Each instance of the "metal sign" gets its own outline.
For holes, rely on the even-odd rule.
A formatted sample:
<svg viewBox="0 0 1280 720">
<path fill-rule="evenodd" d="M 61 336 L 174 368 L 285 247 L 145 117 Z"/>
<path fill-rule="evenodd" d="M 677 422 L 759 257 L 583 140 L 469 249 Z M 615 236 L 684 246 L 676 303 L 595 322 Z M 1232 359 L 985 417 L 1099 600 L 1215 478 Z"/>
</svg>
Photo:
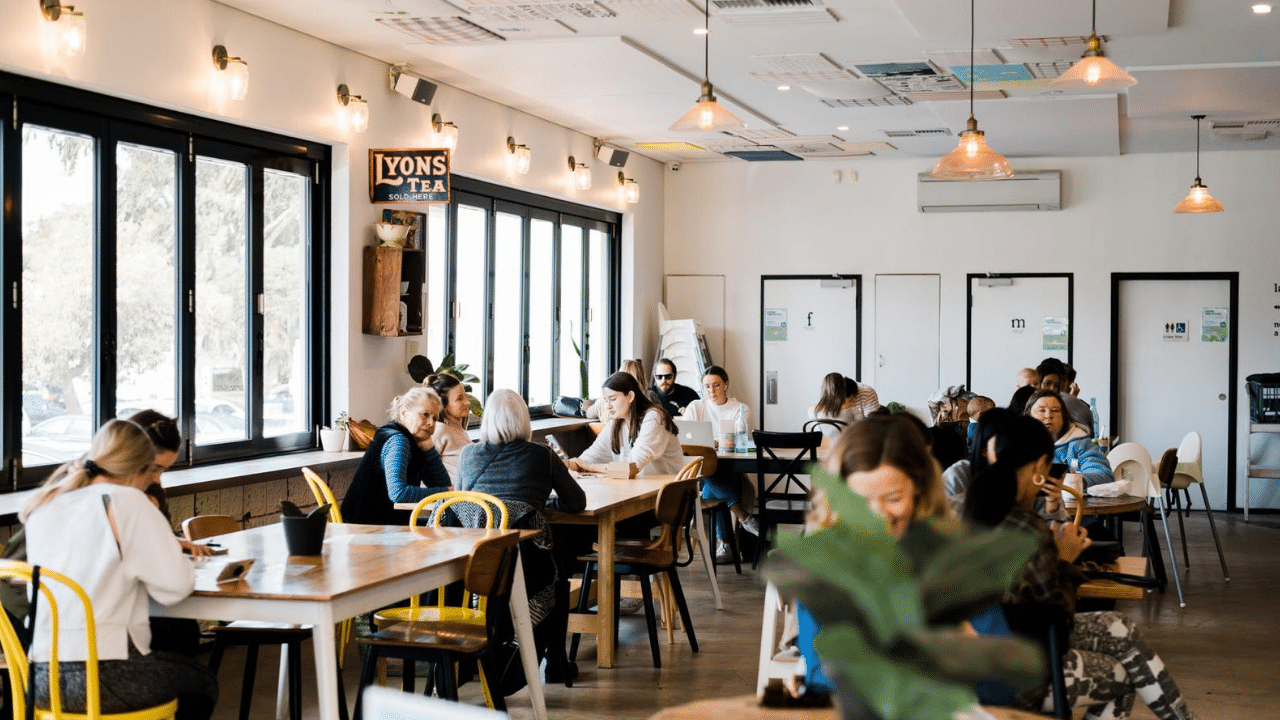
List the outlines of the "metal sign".
<svg viewBox="0 0 1280 720">
<path fill-rule="evenodd" d="M 443 148 L 403 148 L 399 149 L 369 149 L 369 185 L 371 202 L 375 204 L 386 203 L 447 203 L 450 198 L 450 150 Z"/>
</svg>

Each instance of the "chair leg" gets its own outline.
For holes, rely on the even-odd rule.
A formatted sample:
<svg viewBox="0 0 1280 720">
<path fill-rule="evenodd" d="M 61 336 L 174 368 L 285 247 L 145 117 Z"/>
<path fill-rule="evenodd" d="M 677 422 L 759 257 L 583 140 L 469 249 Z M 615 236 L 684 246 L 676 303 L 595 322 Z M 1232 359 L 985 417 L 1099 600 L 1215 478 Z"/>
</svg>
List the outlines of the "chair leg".
<svg viewBox="0 0 1280 720">
<path fill-rule="evenodd" d="M 1210 505 L 1208 495 L 1203 483 L 1200 483 L 1200 488 L 1214 539 L 1217 552 L 1218 553 L 1224 576 L 1224 580 L 1229 582 L 1230 578 L 1229 573 L 1216 528 L 1213 512 Z"/>
<path fill-rule="evenodd" d="M 283 646 L 282 652 L 288 652 L 289 690 L 289 698 L 290 720 L 302 720 L 302 687 L 301 642 L 294 642 Z"/>
<path fill-rule="evenodd" d="M 361 674 L 354 707 L 352 714 L 352 720 L 362 720 L 362 701 L 364 688 L 373 684 L 375 673 L 379 660 L 377 647 L 373 645 L 367 645 L 365 656 L 362 666 Z"/>
<path fill-rule="evenodd" d="M 1191 496 L 1188 487 L 1183 489 L 1184 494 L 1185 498 L 1185 505 L 1184 514 L 1186 517 L 1190 517 L 1191 503 Z"/>
<path fill-rule="evenodd" d="M 402 658 L 402 667 L 401 688 L 403 692 L 411 693 L 415 692 L 416 677 L 415 672 L 415 668 L 416 664 L 414 660 L 407 658 Z"/>
<path fill-rule="evenodd" d="M 1168 527 L 1167 510 L 1162 501 L 1159 507 L 1165 539 L 1169 554 L 1170 568 L 1174 576 L 1175 586 L 1179 601 L 1179 606 L 1185 608 L 1186 604 L 1178 572 L 1176 566 L 1176 560 Z M 1157 565 L 1156 560 L 1160 557 L 1159 550 L 1159 543 L 1155 536 L 1154 521 L 1147 512 L 1148 519 L 1145 532 L 1150 534 L 1151 547 L 1154 551 L 1149 557 L 1154 567 L 1160 568 L 1163 573 L 1163 559 Z M 1160 577 L 1163 589 L 1164 578 Z"/>
<path fill-rule="evenodd" d="M 583 572 L 583 578 L 576 611 L 584 614 L 588 611 L 589 605 L 589 593 L 594 563 L 587 562 Z M 573 663 L 576 659 L 581 637 L 581 633 L 574 633 L 572 636 L 568 656 L 568 660 Z"/>
<path fill-rule="evenodd" d="M 441 698 L 457 702 L 458 696 L 458 690 L 457 683 L 453 668 L 454 663 L 447 656 L 440 658 L 440 662 L 434 663 L 438 670 L 438 685 Z"/>
<path fill-rule="evenodd" d="M 256 676 L 256 668 L 259 648 L 257 644 L 246 645 L 246 655 L 239 710 L 239 720 L 248 720 L 251 700 Z"/>
<path fill-rule="evenodd" d="M 1179 512 L 1180 506 L 1173 511 L 1178 520 L 1184 559 L 1184 567 L 1188 569 L 1190 567 L 1188 550 L 1186 540 L 1184 521 L 1184 512 Z M 1177 498 L 1177 491 L 1175 490 L 1173 494 Z M 1177 499 L 1178 504 L 1181 505 L 1181 500 Z"/>
<path fill-rule="evenodd" d="M 209 668 L 216 674 L 220 667 L 225 651 L 225 646 L 221 640 L 215 639 L 214 646 L 211 652 L 208 664 Z"/>
<path fill-rule="evenodd" d="M 649 576 L 642 571 L 639 576 L 649 638 L 654 667 L 661 668 L 661 662 L 656 623 L 656 619 L 653 604 L 653 596 Z"/>
<path fill-rule="evenodd" d="M 683 624 L 693 652 L 698 652 L 698 646 L 687 603 L 681 587 L 676 567 L 670 567 L 666 571 L 676 603 Z"/>
<path fill-rule="evenodd" d="M 290 657 L 289 644 L 281 644 L 277 687 L 276 706 L 276 720 L 285 720 L 286 709 L 291 707 L 289 695 L 290 689 L 289 661 Z"/>
</svg>

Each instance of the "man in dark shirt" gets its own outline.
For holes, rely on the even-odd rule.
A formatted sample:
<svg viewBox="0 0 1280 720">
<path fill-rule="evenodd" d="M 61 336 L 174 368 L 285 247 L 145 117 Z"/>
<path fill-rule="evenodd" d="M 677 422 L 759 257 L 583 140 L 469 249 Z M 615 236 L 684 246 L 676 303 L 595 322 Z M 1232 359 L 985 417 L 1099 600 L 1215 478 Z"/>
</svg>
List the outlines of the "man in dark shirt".
<svg viewBox="0 0 1280 720">
<path fill-rule="evenodd" d="M 649 389 L 671 417 L 678 417 L 689 403 L 700 398 L 693 389 L 675 382 L 677 371 L 672 361 L 663 357 L 655 364 L 653 377 L 654 383 Z"/>
</svg>

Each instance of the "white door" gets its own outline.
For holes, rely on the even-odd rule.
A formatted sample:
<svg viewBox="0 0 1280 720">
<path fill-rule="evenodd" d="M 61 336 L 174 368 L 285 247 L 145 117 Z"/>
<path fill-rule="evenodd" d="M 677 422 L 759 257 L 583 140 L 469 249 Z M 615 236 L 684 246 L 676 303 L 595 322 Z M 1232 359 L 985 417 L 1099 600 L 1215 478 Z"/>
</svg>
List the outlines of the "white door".
<svg viewBox="0 0 1280 720">
<path fill-rule="evenodd" d="M 857 379 L 859 338 L 858 313 L 858 283 L 854 278 L 772 278 L 764 280 L 763 301 L 763 412 L 762 429 L 776 431 L 799 431 L 807 419 L 807 410 L 818 401 L 822 377 L 834 371 Z"/>
<path fill-rule="evenodd" d="M 979 277 L 970 278 L 970 391 L 992 398 L 998 406 L 1005 406 L 1014 392 L 1017 371 L 1025 367 L 1034 367 L 1049 356 L 1068 361 L 1070 283 L 1066 276 L 1031 277 L 1004 276 L 991 278 Z"/>
<path fill-rule="evenodd" d="M 926 401 L 940 386 L 939 336 L 940 324 L 940 275 L 916 275 L 877 275 L 875 279 L 875 326 L 874 387 L 883 405 L 898 401 L 927 423 L 931 418 Z"/>
<path fill-rule="evenodd" d="M 724 330 L 725 284 L 723 275 L 666 275 L 664 301 L 671 319 L 691 318 L 699 322 L 706 336 L 713 363 L 722 365 L 726 362 L 724 354 Z M 700 379 L 684 375 L 680 380 L 681 384 L 700 390 Z"/>
<path fill-rule="evenodd" d="M 1218 510 L 1226 509 L 1230 355 L 1228 340 L 1217 325 L 1225 320 L 1227 332 L 1235 332 L 1235 318 L 1226 317 L 1230 303 L 1230 282 L 1226 280 L 1125 280 L 1119 282 L 1117 339 L 1118 365 L 1118 430 L 1120 442 L 1137 442 L 1147 449 L 1156 463 L 1167 448 L 1177 448 L 1187 431 L 1197 430 L 1203 439 L 1203 470 L 1211 503 Z M 1195 505 L 1200 505 L 1199 492 L 1192 492 Z"/>
</svg>

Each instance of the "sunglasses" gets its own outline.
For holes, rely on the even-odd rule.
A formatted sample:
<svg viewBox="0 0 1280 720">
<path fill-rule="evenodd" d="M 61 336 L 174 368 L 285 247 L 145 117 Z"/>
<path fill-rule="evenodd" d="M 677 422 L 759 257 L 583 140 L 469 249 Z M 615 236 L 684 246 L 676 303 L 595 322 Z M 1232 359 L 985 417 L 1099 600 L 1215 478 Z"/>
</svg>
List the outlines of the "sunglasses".
<svg viewBox="0 0 1280 720">
<path fill-rule="evenodd" d="M 658 380 L 674 379 L 674 374 L 667 373 L 669 374 L 655 374 L 654 377 L 657 381 Z"/>
</svg>

